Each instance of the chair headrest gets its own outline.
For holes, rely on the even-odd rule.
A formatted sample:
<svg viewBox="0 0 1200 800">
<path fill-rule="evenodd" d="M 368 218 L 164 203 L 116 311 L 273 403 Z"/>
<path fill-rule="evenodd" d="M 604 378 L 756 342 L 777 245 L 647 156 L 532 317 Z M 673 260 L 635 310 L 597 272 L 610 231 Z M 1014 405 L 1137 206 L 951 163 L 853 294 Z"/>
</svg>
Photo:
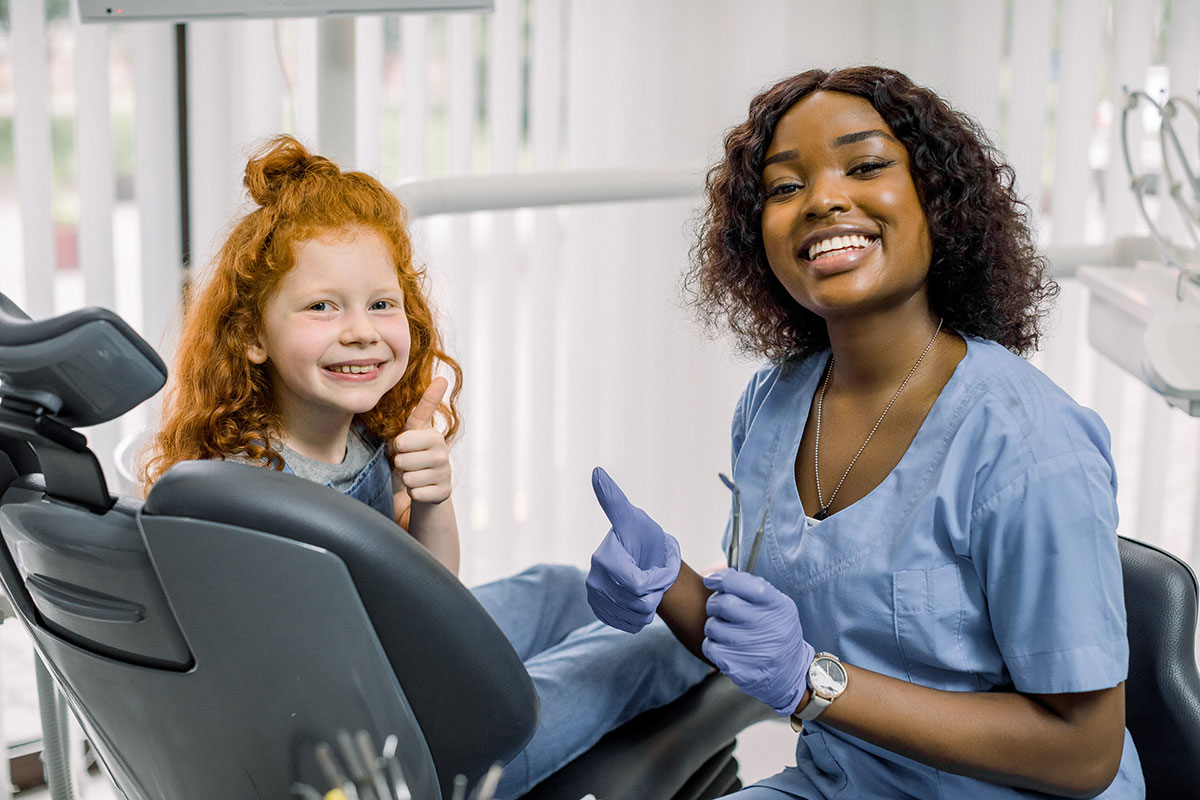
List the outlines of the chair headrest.
<svg viewBox="0 0 1200 800">
<path fill-rule="evenodd" d="M 94 425 L 117 418 L 157 392 L 165 384 L 167 369 L 153 349 L 116 314 L 104 308 L 86 308 L 35 322 L 6 296 L 0 293 L 0 395 L 34 401 L 44 408 L 44 412 L 69 427 Z"/>
</svg>

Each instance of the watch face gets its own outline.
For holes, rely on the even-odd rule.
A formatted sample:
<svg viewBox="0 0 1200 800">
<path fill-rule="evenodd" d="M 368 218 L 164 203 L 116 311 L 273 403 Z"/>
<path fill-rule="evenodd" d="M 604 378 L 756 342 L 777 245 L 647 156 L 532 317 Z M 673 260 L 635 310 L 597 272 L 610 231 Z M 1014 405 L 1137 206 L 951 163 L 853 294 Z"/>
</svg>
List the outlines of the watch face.
<svg viewBox="0 0 1200 800">
<path fill-rule="evenodd" d="M 814 661 L 809 677 L 812 688 L 815 693 L 828 698 L 835 696 L 843 690 L 847 681 L 847 675 L 842 665 L 836 660 L 825 658 L 819 658 Z"/>
</svg>

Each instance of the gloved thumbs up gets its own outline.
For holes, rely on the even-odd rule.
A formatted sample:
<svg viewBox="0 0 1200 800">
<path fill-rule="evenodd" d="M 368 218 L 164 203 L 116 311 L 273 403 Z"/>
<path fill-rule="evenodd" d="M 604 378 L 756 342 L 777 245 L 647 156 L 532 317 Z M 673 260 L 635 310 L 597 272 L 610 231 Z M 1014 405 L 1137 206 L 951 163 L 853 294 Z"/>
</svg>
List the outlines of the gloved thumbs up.
<svg viewBox="0 0 1200 800">
<path fill-rule="evenodd" d="M 633 633 L 651 622 L 662 596 L 677 577 L 681 562 L 678 540 L 668 534 L 641 509 L 630 503 L 623 492 L 602 468 L 597 467 L 591 476 L 595 494 L 612 527 L 592 556 L 591 567 L 586 583 L 589 603 L 598 619 L 613 627 Z"/>
</svg>

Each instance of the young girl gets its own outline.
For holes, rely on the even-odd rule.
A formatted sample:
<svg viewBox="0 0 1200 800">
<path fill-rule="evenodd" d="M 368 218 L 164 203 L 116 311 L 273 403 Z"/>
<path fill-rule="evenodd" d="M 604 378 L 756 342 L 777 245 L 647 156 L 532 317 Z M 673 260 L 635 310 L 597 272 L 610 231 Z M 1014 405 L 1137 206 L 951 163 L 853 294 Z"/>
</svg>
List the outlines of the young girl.
<svg viewBox="0 0 1200 800">
<path fill-rule="evenodd" d="M 459 425 L 455 404 L 462 378 L 458 364 L 444 352 L 422 284 L 423 276 L 413 265 L 403 206 L 379 181 L 362 173 L 343 172 L 329 160 L 311 154 L 293 138 L 280 135 L 246 165 L 245 184 L 257 206 L 234 226 L 207 280 L 192 292 L 159 431 L 144 457 L 142 476 L 146 489 L 174 463 L 188 459 L 235 459 L 295 474 L 339 490 L 390 516 L 455 574 L 459 553 L 448 445 Z M 709 671 L 661 626 L 642 641 L 601 625 L 588 607 L 582 573 L 573 567 L 541 565 L 472 591 L 522 657 L 542 701 L 539 727 L 526 749 L 505 769 L 497 800 L 516 798 L 623 722 L 675 698 Z M 447 380 L 433 375 L 438 364 L 455 376 L 455 388 L 446 399 Z M 446 433 L 433 425 L 440 417 Z"/>
<path fill-rule="evenodd" d="M 739 498 L 727 537 L 742 533 L 741 557 L 733 567 L 702 579 L 681 561 L 672 541 L 598 470 L 593 483 L 615 530 L 595 554 L 588 586 L 611 586 L 610 574 L 641 566 L 645 580 L 591 596 L 598 616 L 631 630 L 658 612 L 691 647 L 799 729 L 795 765 L 733 796 L 747 800 L 867 798 L 1145 797 L 1138 756 L 1123 720 L 1128 649 L 1116 531 L 1115 474 L 1104 424 L 1018 356 L 1036 345 L 1042 302 L 1054 294 L 1013 186 L 1013 177 L 975 123 L 900 73 L 874 66 L 827 72 L 815 70 L 783 80 L 751 101 L 748 118 L 727 134 L 724 159 L 709 173 L 707 208 L 692 279 L 709 320 L 726 320 L 745 348 L 771 360 L 753 377 L 733 413 L 732 474 Z"/>
</svg>

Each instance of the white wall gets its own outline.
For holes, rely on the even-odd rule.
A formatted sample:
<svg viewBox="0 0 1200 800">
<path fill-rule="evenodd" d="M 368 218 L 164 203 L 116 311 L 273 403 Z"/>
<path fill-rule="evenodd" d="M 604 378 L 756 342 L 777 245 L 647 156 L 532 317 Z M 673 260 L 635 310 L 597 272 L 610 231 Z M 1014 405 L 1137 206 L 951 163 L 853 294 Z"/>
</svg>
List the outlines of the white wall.
<svg viewBox="0 0 1200 800">
<path fill-rule="evenodd" d="M 1117 148 L 1117 126 L 1103 122 L 1102 104 L 1121 109 L 1121 85 L 1142 86 L 1150 64 L 1170 65 L 1173 93 L 1194 96 L 1200 68 L 1200 5 L 1190 0 L 952 0 L 819 2 L 708 0 L 497 0 L 495 14 L 337 20 L 241 20 L 188 25 L 189 236 L 198 276 L 242 202 L 240 175 L 247 152 L 260 138 L 285 129 L 390 182 L 428 175 L 673 164 L 705 165 L 717 157 L 723 132 L 742 118 L 750 97 L 776 79 L 810 67 L 876 62 L 904 69 L 978 117 L 1014 163 L 1047 245 L 1097 242 L 1145 228 L 1132 206 Z M 606 526 L 590 495 L 589 469 L 603 463 L 682 543 L 692 561 L 714 562 L 729 500 L 715 473 L 728 468 L 728 414 L 753 365 L 706 338 L 680 303 L 679 280 L 692 239 L 694 199 L 437 217 L 413 223 L 454 351 L 466 370 L 464 434 L 455 452 L 467 580 L 484 580 L 542 559 L 583 563 Z M 181 281 L 172 26 L 157 22 L 89 29 L 41 19 L 41 0 L 10 0 L 10 25 L 0 37 L 0 112 L 17 104 L 15 163 L 0 166 L 0 286 L 18 301 L 43 314 L 87 303 L 113 304 L 167 354 Z M 1123 530 L 1193 558 L 1197 551 L 1200 422 L 1171 409 L 1086 346 L 1084 293 L 1068 280 L 1039 364 L 1082 402 L 1097 407 L 1111 427 L 1120 476 Z M 113 132 L 133 106 L 133 142 L 109 142 L 108 160 L 130 148 L 135 170 L 132 201 L 116 197 L 104 147 L 91 147 L 109 117 Z M 45 185 L 51 170 L 50 120 L 65 109 L 74 116 L 80 163 L 75 177 Z M 76 224 L 82 242 L 80 270 L 51 270 L 54 231 Z M 144 411 L 92 435 L 100 450 L 147 424 Z M 78 59 L 74 81 L 59 77 L 63 60 Z"/>
</svg>

